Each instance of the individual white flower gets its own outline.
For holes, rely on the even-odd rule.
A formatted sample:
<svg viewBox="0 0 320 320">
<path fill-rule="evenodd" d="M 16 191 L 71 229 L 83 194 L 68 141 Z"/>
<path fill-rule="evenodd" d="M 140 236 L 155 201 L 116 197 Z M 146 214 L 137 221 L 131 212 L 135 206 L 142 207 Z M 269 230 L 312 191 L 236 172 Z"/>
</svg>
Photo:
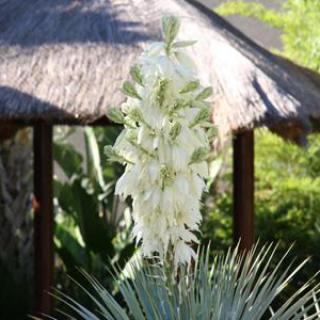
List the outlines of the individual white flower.
<svg viewBox="0 0 320 320">
<path fill-rule="evenodd" d="M 181 65 L 180 69 L 184 72 L 187 71 L 192 72 L 196 72 L 196 66 L 192 59 L 185 53 L 181 51 L 179 51 L 176 53 L 176 57 L 179 62 Z"/>
<path fill-rule="evenodd" d="M 155 185 L 157 184 L 156 181 L 159 180 L 160 176 L 160 163 L 156 160 L 153 159 L 147 164 L 148 168 L 148 172 L 151 184 Z"/>
<path fill-rule="evenodd" d="M 173 169 L 177 172 L 180 172 L 188 168 L 188 163 L 190 159 L 190 152 L 184 148 L 177 144 L 175 144 L 171 146 L 172 160 L 172 165 Z"/>
<path fill-rule="evenodd" d="M 208 164 L 204 162 L 202 162 L 198 163 L 192 164 L 193 171 L 201 177 L 206 178 L 208 178 L 209 172 Z"/>
<path fill-rule="evenodd" d="M 207 152 L 209 148 L 209 140 L 206 134 L 210 114 L 208 104 L 205 100 L 210 96 L 212 90 L 201 86 L 196 76 L 195 64 L 185 51 L 184 47 L 194 43 L 188 42 L 174 42 L 180 23 L 175 17 L 163 18 L 164 42 L 151 44 L 144 52 L 130 71 L 133 82 L 126 81 L 122 90 L 129 98 L 121 107 L 121 113 L 117 110 L 110 110 L 110 119 L 123 124 L 125 128 L 117 140 L 112 150 L 107 149 L 110 160 L 119 161 L 127 166 L 116 186 L 116 193 L 124 197 L 130 196 L 132 200 L 132 215 L 134 222 L 133 234 L 142 247 L 142 251 L 145 256 L 153 256 L 156 252 L 164 259 L 170 250 L 174 250 L 172 257 L 177 268 L 182 263 L 189 263 L 195 253 L 190 245 L 198 241 L 194 232 L 198 231 L 201 220 L 200 203 L 202 193 L 205 188 L 204 178 L 208 177 Z"/>
<path fill-rule="evenodd" d="M 195 258 L 196 255 L 193 249 L 184 242 L 185 241 L 180 240 L 176 242 L 174 249 L 175 250 L 174 255 L 174 263 L 176 267 L 176 269 L 179 264 L 189 263 L 191 258 Z"/>
</svg>

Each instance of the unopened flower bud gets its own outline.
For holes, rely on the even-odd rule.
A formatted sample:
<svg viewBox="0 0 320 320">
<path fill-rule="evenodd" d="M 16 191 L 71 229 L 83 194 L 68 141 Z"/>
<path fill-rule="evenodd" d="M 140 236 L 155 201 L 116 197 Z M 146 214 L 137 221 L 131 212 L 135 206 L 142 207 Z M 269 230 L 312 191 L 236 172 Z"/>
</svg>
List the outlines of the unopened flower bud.
<svg viewBox="0 0 320 320">
<path fill-rule="evenodd" d="M 195 99 L 198 100 L 204 100 L 211 96 L 213 92 L 212 87 L 207 87 L 201 91 L 196 97 Z"/>
<path fill-rule="evenodd" d="M 180 26 L 180 20 L 173 16 L 167 16 L 162 19 L 162 25 L 165 41 L 168 46 L 170 46 L 175 39 L 178 33 Z"/>
<path fill-rule="evenodd" d="M 133 80 L 142 86 L 144 85 L 143 82 L 143 78 L 140 67 L 137 65 L 133 65 L 135 66 L 132 66 L 130 70 L 130 74 Z"/>
<path fill-rule="evenodd" d="M 104 152 L 108 159 L 108 161 L 113 162 L 117 162 L 122 164 L 127 163 L 133 163 L 126 159 L 117 152 L 111 145 L 108 145 L 104 147 Z"/>
<path fill-rule="evenodd" d="M 159 86 L 157 94 L 157 99 L 156 97 L 159 106 L 162 107 L 164 106 L 166 98 L 168 86 L 169 84 L 169 80 L 165 79 L 161 79 L 160 78 L 158 87 Z"/>
<path fill-rule="evenodd" d="M 179 92 L 181 94 L 183 94 L 194 91 L 195 90 L 199 87 L 200 84 L 198 80 L 194 81 L 192 81 L 186 84 Z"/>
<path fill-rule="evenodd" d="M 109 118 L 112 122 L 120 124 L 124 124 L 125 120 L 124 116 L 120 109 L 115 107 L 111 107 L 113 108 L 108 109 L 107 114 L 108 120 Z"/>
<path fill-rule="evenodd" d="M 206 160 L 209 154 L 209 152 L 208 148 L 204 147 L 200 147 L 194 151 L 191 156 L 191 158 L 189 164 L 198 163 Z"/>
<path fill-rule="evenodd" d="M 131 97 L 136 98 L 141 100 L 141 98 L 140 96 L 133 85 L 128 81 L 125 81 L 122 88 L 122 92 L 126 95 Z"/>
<path fill-rule="evenodd" d="M 175 42 L 172 46 L 174 48 L 182 48 L 194 45 L 197 42 L 195 41 L 177 41 L 179 42 Z"/>
<path fill-rule="evenodd" d="M 217 130 L 216 126 L 213 126 L 209 128 L 207 132 L 207 136 L 209 141 L 212 142 L 212 141 L 217 135 Z"/>
<path fill-rule="evenodd" d="M 172 127 L 169 133 L 170 136 L 172 140 L 175 140 L 179 135 L 181 131 L 182 127 L 180 123 L 178 122 L 176 122 Z"/>
<path fill-rule="evenodd" d="M 136 122 L 143 122 L 144 120 L 143 115 L 140 109 L 136 108 L 133 108 L 129 111 L 128 116 L 131 120 L 132 120 Z"/>
<path fill-rule="evenodd" d="M 203 122 L 207 122 L 210 116 L 211 112 L 208 108 L 202 108 L 204 109 L 200 109 L 198 113 L 196 115 L 192 122 L 190 123 L 189 127 L 191 128 L 197 125 L 202 123 Z"/>
</svg>

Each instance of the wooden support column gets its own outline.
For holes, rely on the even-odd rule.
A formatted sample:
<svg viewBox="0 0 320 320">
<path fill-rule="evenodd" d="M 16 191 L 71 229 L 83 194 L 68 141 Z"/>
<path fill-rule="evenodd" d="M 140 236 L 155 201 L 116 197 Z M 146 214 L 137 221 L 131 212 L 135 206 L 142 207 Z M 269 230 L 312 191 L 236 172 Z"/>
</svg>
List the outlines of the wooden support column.
<svg viewBox="0 0 320 320">
<path fill-rule="evenodd" d="M 53 130 L 51 125 L 41 123 L 34 126 L 34 138 L 33 142 L 34 156 L 34 197 L 33 201 L 34 215 L 34 267 L 35 313 L 38 315 L 42 313 L 47 314 L 51 314 L 53 309 L 53 297 L 47 293 L 52 291 L 53 281 L 54 260 L 53 241 L 53 170 L 52 145 Z"/>
<path fill-rule="evenodd" d="M 236 134 L 233 141 L 233 239 L 236 245 L 241 238 L 240 248 L 246 250 L 250 248 L 254 242 L 254 134 L 253 130 L 248 131 Z"/>
</svg>

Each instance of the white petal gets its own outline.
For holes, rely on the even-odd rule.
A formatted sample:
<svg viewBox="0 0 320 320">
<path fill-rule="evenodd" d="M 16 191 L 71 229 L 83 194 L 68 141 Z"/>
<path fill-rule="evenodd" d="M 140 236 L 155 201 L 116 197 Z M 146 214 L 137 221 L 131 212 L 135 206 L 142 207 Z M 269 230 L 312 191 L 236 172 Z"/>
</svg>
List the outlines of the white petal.
<svg viewBox="0 0 320 320">
<path fill-rule="evenodd" d="M 177 194 L 177 195 L 181 197 L 181 194 L 186 195 L 190 194 L 189 193 L 189 185 L 188 180 L 184 175 L 180 174 L 176 177 L 174 184 L 175 191 Z"/>
<path fill-rule="evenodd" d="M 169 216 L 169 215 L 173 216 L 174 214 L 175 209 L 174 194 L 172 187 L 165 187 L 163 191 L 162 190 L 161 201 L 161 212 L 165 215 Z"/>
<path fill-rule="evenodd" d="M 209 170 L 208 165 L 206 162 L 201 162 L 192 165 L 192 169 L 194 172 L 195 173 L 204 178 L 208 178 L 209 174 Z"/>
<path fill-rule="evenodd" d="M 184 149 L 175 145 L 171 147 L 172 155 L 172 161 L 173 169 L 177 171 L 181 171 L 186 169 L 187 168 L 190 157 L 190 154 Z"/>
<path fill-rule="evenodd" d="M 177 52 L 176 53 L 176 57 L 179 62 L 180 62 L 185 69 L 180 68 L 179 71 L 185 73 L 185 76 L 191 76 L 191 74 L 187 73 L 189 70 L 193 73 L 196 69 L 196 66 L 192 59 L 185 53 L 181 51 Z"/>
<path fill-rule="evenodd" d="M 154 160 L 153 160 L 148 163 L 148 173 L 150 178 L 150 182 L 153 183 L 157 180 L 159 179 L 160 169 L 160 165 L 158 161 Z"/>
<path fill-rule="evenodd" d="M 196 255 L 193 249 L 185 243 L 182 241 L 178 241 L 175 246 L 175 250 L 174 263 L 176 267 L 177 268 L 179 264 L 181 264 L 190 263 L 192 258 L 194 258 L 197 256 Z"/>
</svg>

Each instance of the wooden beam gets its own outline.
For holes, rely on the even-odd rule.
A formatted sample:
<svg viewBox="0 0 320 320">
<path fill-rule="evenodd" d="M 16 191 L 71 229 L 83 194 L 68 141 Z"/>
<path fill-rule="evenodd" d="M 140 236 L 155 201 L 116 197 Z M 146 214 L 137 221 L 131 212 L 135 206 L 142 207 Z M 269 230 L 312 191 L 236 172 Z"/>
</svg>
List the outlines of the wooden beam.
<svg viewBox="0 0 320 320">
<path fill-rule="evenodd" d="M 33 201 L 34 215 L 34 268 L 35 312 L 37 315 L 42 314 L 51 314 L 53 310 L 53 297 L 47 293 L 52 291 L 53 281 L 54 262 L 53 239 L 53 186 L 52 182 L 53 174 L 53 166 L 52 149 L 53 129 L 51 125 L 45 124 L 38 124 L 34 126 L 34 138 L 33 142 L 34 156 L 34 197 Z"/>
<path fill-rule="evenodd" d="M 254 241 L 254 134 L 253 130 L 248 131 L 236 134 L 233 141 L 233 239 L 235 244 L 237 244 L 241 238 L 240 244 L 240 248 L 247 250 L 253 245 Z"/>
</svg>

